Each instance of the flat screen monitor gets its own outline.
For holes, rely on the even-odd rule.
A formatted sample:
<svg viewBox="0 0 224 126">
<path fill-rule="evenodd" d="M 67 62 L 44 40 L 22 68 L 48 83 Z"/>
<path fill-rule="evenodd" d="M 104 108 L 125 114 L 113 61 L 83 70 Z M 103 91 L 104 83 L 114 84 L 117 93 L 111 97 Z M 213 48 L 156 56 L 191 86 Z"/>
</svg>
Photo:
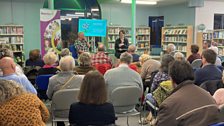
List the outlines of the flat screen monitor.
<svg viewBox="0 0 224 126">
<path fill-rule="evenodd" d="M 103 20 L 89 19 L 79 19 L 79 23 L 78 30 L 80 32 L 84 32 L 84 35 L 87 36 L 91 36 L 104 37 L 106 36 L 107 20 Z"/>
</svg>

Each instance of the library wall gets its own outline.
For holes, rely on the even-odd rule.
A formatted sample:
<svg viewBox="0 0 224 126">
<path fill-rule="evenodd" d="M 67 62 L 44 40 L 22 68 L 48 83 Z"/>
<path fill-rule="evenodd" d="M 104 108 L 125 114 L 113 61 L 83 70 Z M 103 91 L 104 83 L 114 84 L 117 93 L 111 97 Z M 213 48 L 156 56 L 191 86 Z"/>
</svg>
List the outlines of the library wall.
<svg viewBox="0 0 224 126">
<path fill-rule="evenodd" d="M 224 2 L 212 1 L 205 1 L 204 6 L 205 7 L 202 7 L 196 8 L 195 23 L 196 27 L 197 26 L 200 24 L 205 24 L 207 30 L 213 30 L 214 20 L 214 15 L 215 13 L 220 14 L 224 14 Z"/>
<path fill-rule="evenodd" d="M 170 24 L 175 26 L 176 25 L 180 24 L 193 25 L 194 27 L 195 21 L 195 10 L 194 8 L 190 8 L 186 5 L 188 4 L 175 4 L 177 5 L 173 5 L 162 7 L 159 8 L 159 15 L 164 16 L 164 24 Z"/>
<path fill-rule="evenodd" d="M 40 16 L 39 12 L 40 8 L 42 8 L 44 0 L 13 0 L 13 4 L 12 5 L 13 8 L 11 11 L 11 0 L 0 0 L 0 6 L 1 4 L 0 11 L 0 15 L 1 19 L 0 20 L 0 24 L 7 24 L 12 23 L 11 13 L 13 9 L 13 11 L 13 23 L 15 24 L 19 24 L 24 26 L 24 40 L 25 44 L 24 47 L 26 56 L 26 60 L 28 57 L 29 51 L 36 48 L 40 49 Z"/>
<path fill-rule="evenodd" d="M 131 5 L 129 4 L 101 4 L 102 18 L 108 20 L 108 24 L 111 23 L 115 25 L 126 26 L 130 27 L 131 25 Z M 158 8 L 150 6 L 138 5 L 137 4 L 136 11 L 136 26 L 144 25 L 148 26 L 148 17 L 151 16 L 159 16 L 158 9 Z"/>
</svg>

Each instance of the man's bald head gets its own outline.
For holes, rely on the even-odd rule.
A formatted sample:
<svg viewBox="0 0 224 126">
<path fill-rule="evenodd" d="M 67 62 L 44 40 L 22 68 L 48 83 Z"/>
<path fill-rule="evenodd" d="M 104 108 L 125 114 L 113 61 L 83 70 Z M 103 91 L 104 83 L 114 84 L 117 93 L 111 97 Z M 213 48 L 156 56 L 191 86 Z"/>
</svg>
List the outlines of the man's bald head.
<svg viewBox="0 0 224 126">
<path fill-rule="evenodd" d="M 103 44 L 99 44 L 98 47 L 98 51 L 104 52 L 105 50 L 104 45 Z"/>
<path fill-rule="evenodd" d="M 14 71 L 15 73 L 15 68 L 16 66 L 14 61 L 13 58 L 9 57 L 5 57 L 1 59 L 0 62 L 0 67 L 2 70 L 4 75 L 4 71 Z"/>
</svg>

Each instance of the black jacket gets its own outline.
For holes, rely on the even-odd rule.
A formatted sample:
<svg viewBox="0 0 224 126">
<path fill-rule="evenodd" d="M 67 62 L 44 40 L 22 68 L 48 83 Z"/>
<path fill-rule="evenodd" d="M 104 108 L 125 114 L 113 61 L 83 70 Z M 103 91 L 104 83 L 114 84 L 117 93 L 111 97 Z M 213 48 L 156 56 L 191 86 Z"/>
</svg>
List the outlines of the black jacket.
<svg viewBox="0 0 224 126">
<path fill-rule="evenodd" d="M 119 60 L 121 53 L 122 53 L 127 51 L 129 44 L 128 39 L 126 38 L 124 38 L 124 45 L 120 47 L 119 48 L 119 44 L 121 44 L 121 41 L 119 37 L 115 42 L 115 55 Z"/>
</svg>

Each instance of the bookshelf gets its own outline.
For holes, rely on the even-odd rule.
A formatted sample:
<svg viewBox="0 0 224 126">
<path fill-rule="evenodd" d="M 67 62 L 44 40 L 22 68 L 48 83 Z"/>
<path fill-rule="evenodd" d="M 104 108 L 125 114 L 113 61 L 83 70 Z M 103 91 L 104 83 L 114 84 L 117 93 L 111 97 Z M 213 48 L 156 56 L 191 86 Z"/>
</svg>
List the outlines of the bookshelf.
<svg viewBox="0 0 224 126">
<path fill-rule="evenodd" d="M 19 65 L 24 66 L 24 61 L 25 59 L 23 54 L 24 44 L 24 29 L 22 25 L 0 25 L 0 44 L 5 44 L 10 45 L 10 49 L 13 51 L 15 60 Z"/>
<path fill-rule="evenodd" d="M 125 35 L 129 42 L 129 44 L 132 44 L 131 37 L 131 28 L 129 27 L 112 26 L 111 26 L 109 26 L 108 29 L 107 36 L 108 52 L 112 54 L 114 54 L 115 50 L 115 42 L 119 37 L 119 32 L 120 30 L 124 30 L 126 34 Z M 148 27 L 140 27 L 136 28 L 136 43 L 137 53 L 142 54 L 145 52 L 149 52 L 150 50 L 150 28 Z"/>
<path fill-rule="evenodd" d="M 190 49 L 193 39 L 193 27 L 191 26 L 167 26 L 162 28 L 162 41 L 163 51 L 166 51 L 167 49 L 167 45 L 171 43 L 172 43 L 176 46 L 176 50 L 181 52 L 187 57 L 191 54 L 191 50 Z"/>
<path fill-rule="evenodd" d="M 137 50 L 139 54 L 148 53 L 150 50 L 150 27 L 140 27 L 136 28 L 136 34 Z"/>
<path fill-rule="evenodd" d="M 213 33 L 213 41 L 217 43 L 218 46 L 217 46 L 219 49 L 219 54 L 220 56 L 224 56 L 224 29 L 220 29 L 218 30 L 214 30 Z"/>
<path fill-rule="evenodd" d="M 107 35 L 107 45 L 108 49 L 107 52 L 111 54 L 114 54 L 115 52 L 115 43 L 116 39 L 120 38 L 119 37 L 119 32 L 120 30 L 124 30 L 125 32 L 125 36 L 128 40 L 130 45 L 132 43 L 131 40 L 131 28 L 129 27 L 113 26 L 110 26 L 106 29 L 108 30 Z"/>
<path fill-rule="evenodd" d="M 209 32 L 198 32 L 197 35 L 197 44 L 199 47 L 199 54 L 202 54 L 203 49 L 203 45 L 204 41 L 211 43 L 213 40 L 213 32 L 211 31 L 207 31 Z"/>
</svg>

